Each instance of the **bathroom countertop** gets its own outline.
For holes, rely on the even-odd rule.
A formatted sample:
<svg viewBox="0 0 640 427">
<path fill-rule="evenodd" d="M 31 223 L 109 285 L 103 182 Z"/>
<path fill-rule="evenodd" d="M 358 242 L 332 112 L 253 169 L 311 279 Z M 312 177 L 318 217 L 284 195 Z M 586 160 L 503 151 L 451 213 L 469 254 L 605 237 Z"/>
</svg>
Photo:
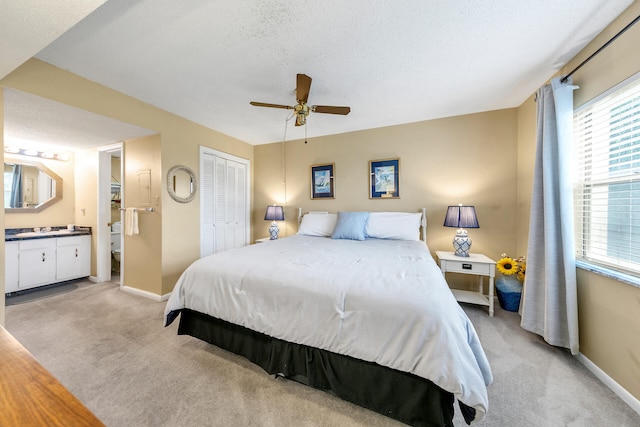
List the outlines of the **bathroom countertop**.
<svg viewBox="0 0 640 427">
<path fill-rule="evenodd" d="M 84 235 L 91 235 L 91 227 L 78 226 L 72 231 L 67 231 L 67 226 L 52 227 L 50 232 L 34 232 L 33 228 L 21 228 L 5 229 L 5 241 L 16 241 L 38 239 L 54 238 Z M 27 235 L 20 235 L 25 234 Z"/>
</svg>

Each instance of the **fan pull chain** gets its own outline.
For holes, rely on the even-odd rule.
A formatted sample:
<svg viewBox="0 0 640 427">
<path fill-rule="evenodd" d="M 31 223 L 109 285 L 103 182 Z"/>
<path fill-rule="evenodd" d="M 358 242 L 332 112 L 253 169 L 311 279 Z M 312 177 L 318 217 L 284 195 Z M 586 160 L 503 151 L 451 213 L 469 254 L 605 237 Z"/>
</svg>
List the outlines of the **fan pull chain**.
<svg viewBox="0 0 640 427">
<path fill-rule="evenodd" d="M 286 211 L 287 203 L 287 197 L 286 162 L 286 138 L 287 134 L 288 122 L 295 116 L 292 114 L 287 118 L 285 119 L 284 134 L 283 133 L 282 148 L 281 150 L 282 154 L 282 169 L 283 191 L 283 207 Z"/>
</svg>

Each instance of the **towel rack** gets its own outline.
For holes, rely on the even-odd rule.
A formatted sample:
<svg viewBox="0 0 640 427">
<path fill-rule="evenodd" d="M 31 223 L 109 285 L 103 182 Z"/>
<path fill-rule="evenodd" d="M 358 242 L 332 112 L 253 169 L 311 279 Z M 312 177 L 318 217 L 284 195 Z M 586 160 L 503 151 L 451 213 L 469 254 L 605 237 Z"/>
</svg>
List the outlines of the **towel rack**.
<svg viewBox="0 0 640 427">
<path fill-rule="evenodd" d="M 151 207 L 142 207 L 140 208 L 132 208 L 135 209 L 136 211 L 147 212 L 154 212 L 155 210 L 155 208 Z M 126 211 L 126 208 L 121 208 L 118 210 L 122 211 Z"/>
</svg>

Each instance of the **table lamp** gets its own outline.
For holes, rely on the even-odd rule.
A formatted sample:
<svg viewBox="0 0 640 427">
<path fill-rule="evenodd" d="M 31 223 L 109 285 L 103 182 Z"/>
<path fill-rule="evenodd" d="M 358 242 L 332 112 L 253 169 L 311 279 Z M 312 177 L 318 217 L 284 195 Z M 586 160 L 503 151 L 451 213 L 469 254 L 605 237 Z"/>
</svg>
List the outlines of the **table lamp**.
<svg viewBox="0 0 640 427">
<path fill-rule="evenodd" d="M 268 220 L 272 221 L 269 230 L 270 236 L 270 240 L 274 240 L 278 239 L 279 229 L 276 221 L 284 221 L 284 211 L 282 206 L 272 205 L 268 205 L 266 211 L 264 220 Z"/>
<path fill-rule="evenodd" d="M 464 228 L 479 228 L 479 225 L 474 206 L 464 206 L 460 204 L 457 206 L 449 206 L 447 210 L 444 222 L 444 227 L 453 227 L 457 228 L 456 234 L 453 239 L 453 244 L 455 255 L 463 257 L 468 257 L 472 242 Z"/>
</svg>

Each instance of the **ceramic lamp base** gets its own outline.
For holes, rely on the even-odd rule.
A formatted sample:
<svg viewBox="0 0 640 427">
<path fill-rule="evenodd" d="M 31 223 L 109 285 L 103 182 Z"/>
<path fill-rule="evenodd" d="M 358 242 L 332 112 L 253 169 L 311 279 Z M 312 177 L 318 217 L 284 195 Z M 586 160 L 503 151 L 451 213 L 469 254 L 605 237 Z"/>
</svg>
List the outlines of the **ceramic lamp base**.
<svg viewBox="0 0 640 427">
<path fill-rule="evenodd" d="M 469 257 L 469 254 L 472 243 L 472 240 L 468 237 L 467 230 L 459 229 L 453 239 L 454 252 L 456 256 Z"/>
<path fill-rule="evenodd" d="M 270 227 L 269 230 L 270 236 L 270 240 L 274 240 L 278 239 L 279 231 L 279 229 L 276 222 L 274 222 L 276 221 L 272 222 Z"/>
</svg>

